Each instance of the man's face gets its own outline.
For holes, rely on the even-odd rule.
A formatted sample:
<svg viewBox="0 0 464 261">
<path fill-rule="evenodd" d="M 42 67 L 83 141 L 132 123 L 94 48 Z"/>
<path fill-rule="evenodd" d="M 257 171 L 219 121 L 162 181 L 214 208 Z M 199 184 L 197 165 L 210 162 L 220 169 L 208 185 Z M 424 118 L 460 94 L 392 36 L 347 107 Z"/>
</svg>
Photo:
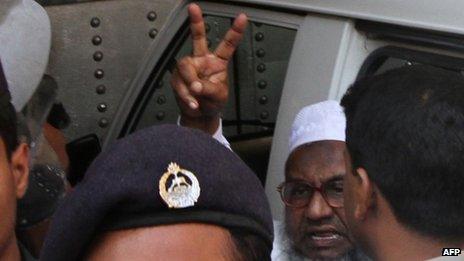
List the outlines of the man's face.
<svg viewBox="0 0 464 261">
<path fill-rule="evenodd" d="M 105 260 L 164 260 L 216 260 L 221 261 L 236 260 L 235 255 L 236 250 L 230 234 L 228 230 L 219 226 L 203 224 L 189 223 L 182 224 L 166 225 L 110 232 L 103 234 L 91 248 L 87 256 L 86 260 L 94 261 Z"/>
<path fill-rule="evenodd" d="M 23 196 L 27 187 L 28 168 L 27 164 L 28 152 L 26 144 L 21 144 L 11 157 L 11 159 L 8 159 L 5 145 L 2 138 L 0 141 L 0 208 L 1 212 L 0 225 L 0 256 L 12 246 L 17 244 L 14 231 L 15 227 L 16 211 L 16 200 Z"/>
<path fill-rule="evenodd" d="M 347 171 L 344 180 L 344 211 L 346 219 L 345 223 L 348 226 L 352 236 L 356 241 L 359 246 L 363 248 L 368 254 L 370 251 L 368 242 L 369 242 L 368 235 L 373 233 L 368 232 L 369 230 L 369 225 L 365 222 L 361 225 L 359 218 L 356 217 L 355 212 L 356 206 L 360 204 L 359 196 L 361 192 L 359 182 L 356 182 L 353 167 L 352 169 L 351 157 L 347 149 L 344 153 L 345 160 L 345 164 Z M 342 210 L 337 212 L 343 212 Z"/>
<path fill-rule="evenodd" d="M 335 214 L 334 209 L 330 206 L 319 192 L 315 191 L 306 207 L 294 208 L 286 206 L 286 228 L 295 250 L 306 257 L 313 259 L 327 259 L 340 257 L 353 248 L 349 238 L 348 232 L 344 224 L 344 215 L 342 210 L 340 215 Z M 345 147 L 344 142 L 336 141 L 321 141 L 305 145 L 299 147 L 291 153 L 288 159 L 286 167 L 286 182 L 295 181 L 301 181 L 306 182 L 316 187 L 333 182 L 342 182 L 345 171 L 344 153 Z"/>
<path fill-rule="evenodd" d="M 4 142 L 0 138 L 0 208 L 2 213 L 0 220 L 0 252 L 1 254 L 6 246 L 7 248 L 13 239 L 14 241 L 14 231 L 16 211 L 16 198 L 14 186 L 14 179 L 12 174 L 10 162 L 7 157 L 6 150 Z"/>
</svg>

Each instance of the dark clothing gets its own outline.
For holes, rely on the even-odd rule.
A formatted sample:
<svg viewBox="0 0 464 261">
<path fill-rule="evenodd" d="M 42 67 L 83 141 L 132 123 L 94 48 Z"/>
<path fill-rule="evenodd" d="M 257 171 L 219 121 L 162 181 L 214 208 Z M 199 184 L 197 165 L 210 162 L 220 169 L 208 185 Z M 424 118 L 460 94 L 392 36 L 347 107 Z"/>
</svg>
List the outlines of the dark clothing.
<svg viewBox="0 0 464 261">
<path fill-rule="evenodd" d="M 21 257 L 21 261 L 36 261 L 39 259 L 34 258 L 29 252 L 22 244 L 18 242 L 18 245 Z"/>
</svg>

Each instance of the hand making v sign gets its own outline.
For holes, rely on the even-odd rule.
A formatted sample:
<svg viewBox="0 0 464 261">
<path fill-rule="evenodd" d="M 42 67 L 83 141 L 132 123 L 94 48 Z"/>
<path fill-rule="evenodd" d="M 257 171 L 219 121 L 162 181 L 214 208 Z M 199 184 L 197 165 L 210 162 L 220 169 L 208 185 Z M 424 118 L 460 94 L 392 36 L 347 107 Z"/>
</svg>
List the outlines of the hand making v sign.
<svg viewBox="0 0 464 261">
<path fill-rule="evenodd" d="M 227 32 L 217 48 L 213 51 L 209 50 L 206 37 L 205 25 L 201 8 L 196 4 L 190 4 L 188 8 L 190 23 L 191 35 L 193 42 L 193 52 L 191 56 L 187 56 L 178 61 L 171 79 L 171 85 L 175 93 L 177 102 L 181 112 L 181 125 L 200 129 L 208 133 L 213 134 L 218 127 L 220 118 L 220 112 L 227 102 L 229 90 L 227 68 L 229 61 L 232 57 L 234 52 L 242 37 L 247 25 L 247 16 L 243 13 L 238 15 L 235 19 L 232 26 Z"/>
</svg>

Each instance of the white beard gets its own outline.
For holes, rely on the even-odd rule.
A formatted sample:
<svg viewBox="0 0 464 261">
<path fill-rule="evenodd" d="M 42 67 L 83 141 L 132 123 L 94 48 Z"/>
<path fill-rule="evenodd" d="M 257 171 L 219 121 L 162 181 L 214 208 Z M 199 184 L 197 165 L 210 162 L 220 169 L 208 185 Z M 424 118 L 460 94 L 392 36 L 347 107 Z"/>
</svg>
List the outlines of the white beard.
<svg viewBox="0 0 464 261">
<path fill-rule="evenodd" d="M 274 248 L 272 254 L 272 261 L 322 261 L 320 260 L 316 260 L 310 259 L 301 254 L 300 252 L 296 251 L 285 227 L 285 223 L 274 221 L 274 229 L 275 237 Z M 351 251 L 340 257 L 329 260 L 332 261 L 370 261 L 370 259 L 358 248 Z M 324 261 L 329 261 L 328 259 Z"/>
</svg>

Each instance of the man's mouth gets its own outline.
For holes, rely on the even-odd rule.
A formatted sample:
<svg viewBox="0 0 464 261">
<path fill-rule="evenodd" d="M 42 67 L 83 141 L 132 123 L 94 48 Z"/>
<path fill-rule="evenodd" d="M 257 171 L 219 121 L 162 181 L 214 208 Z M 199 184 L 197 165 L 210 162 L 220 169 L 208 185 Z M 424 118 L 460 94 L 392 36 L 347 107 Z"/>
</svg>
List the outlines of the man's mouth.
<svg viewBox="0 0 464 261">
<path fill-rule="evenodd" d="M 336 232 L 330 231 L 321 231 L 319 232 L 312 232 L 307 235 L 307 237 L 309 240 L 309 244 L 314 247 L 331 247 L 338 244 L 342 239 L 343 241 L 343 236 L 340 234 Z"/>
</svg>

